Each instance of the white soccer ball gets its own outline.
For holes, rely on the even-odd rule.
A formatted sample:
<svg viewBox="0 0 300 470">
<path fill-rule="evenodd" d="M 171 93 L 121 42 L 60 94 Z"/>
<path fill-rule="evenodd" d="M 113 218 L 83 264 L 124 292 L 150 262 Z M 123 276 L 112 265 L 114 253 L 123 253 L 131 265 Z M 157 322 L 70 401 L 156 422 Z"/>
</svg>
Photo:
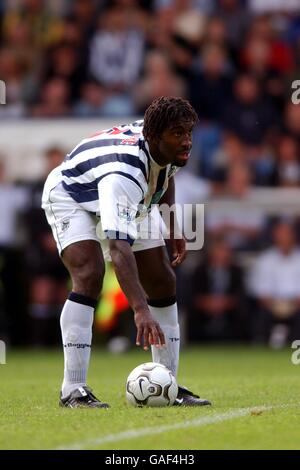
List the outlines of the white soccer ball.
<svg viewBox="0 0 300 470">
<path fill-rule="evenodd" d="M 173 405 L 178 393 L 178 386 L 175 378 L 168 368 L 161 364 L 152 362 L 148 362 L 137 366 L 128 376 L 126 384 L 126 398 L 128 403 L 134 406 L 140 407 L 144 406 L 155 407 L 169 406 Z"/>
</svg>

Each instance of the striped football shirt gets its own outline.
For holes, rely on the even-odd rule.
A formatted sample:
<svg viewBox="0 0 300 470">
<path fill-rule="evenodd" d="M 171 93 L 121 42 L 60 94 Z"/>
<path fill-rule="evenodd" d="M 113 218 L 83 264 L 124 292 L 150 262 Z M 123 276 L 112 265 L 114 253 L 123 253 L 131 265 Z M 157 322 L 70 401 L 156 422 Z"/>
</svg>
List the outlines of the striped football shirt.
<svg viewBox="0 0 300 470">
<path fill-rule="evenodd" d="M 130 238 L 134 239 L 136 234 L 136 222 L 142 220 L 150 209 L 152 204 L 157 204 L 167 188 L 169 179 L 179 168 L 170 164 L 165 167 L 159 166 L 153 159 L 150 154 L 148 145 L 142 134 L 143 121 L 140 120 L 127 125 L 123 125 L 102 131 L 89 138 L 82 140 L 66 157 L 61 166 L 61 181 L 66 192 L 83 208 L 101 217 L 101 222 L 104 232 L 126 230 Z"/>
</svg>

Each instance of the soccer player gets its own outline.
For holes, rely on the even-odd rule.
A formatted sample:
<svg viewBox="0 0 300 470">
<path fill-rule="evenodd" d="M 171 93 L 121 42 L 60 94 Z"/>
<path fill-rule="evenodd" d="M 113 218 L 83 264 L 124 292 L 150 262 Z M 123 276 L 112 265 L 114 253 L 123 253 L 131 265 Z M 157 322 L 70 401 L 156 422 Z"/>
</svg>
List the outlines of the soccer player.
<svg viewBox="0 0 300 470">
<path fill-rule="evenodd" d="M 60 405 L 67 407 L 89 407 L 106 408 L 110 406 L 96 398 L 86 383 L 91 347 L 93 315 L 102 284 L 104 273 L 104 258 L 112 261 L 119 282 L 134 312 L 134 318 L 137 329 L 136 344 L 147 350 L 151 345 L 153 361 L 165 364 L 176 376 L 179 358 L 179 330 L 176 297 L 176 280 L 173 268 L 183 261 L 186 253 L 184 238 L 175 238 L 175 223 L 173 217 L 169 229 L 170 245 L 174 260 L 170 262 L 162 235 L 152 236 L 158 229 L 151 211 L 151 205 L 164 202 L 170 205 L 174 204 L 174 173 L 188 161 L 192 143 L 192 130 L 197 120 L 196 112 L 185 99 L 174 97 L 162 97 L 153 101 L 146 111 L 144 120 L 106 130 L 80 142 L 66 157 L 64 162 L 50 173 L 45 185 L 42 202 L 62 259 L 70 274 L 72 281 L 72 290 L 63 308 L 60 322 L 64 351 L 64 376 L 61 392 Z M 209 401 L 202 399 L 180 386 L 175 405 L 197 406 L 210 405 Z"/>
</svg>

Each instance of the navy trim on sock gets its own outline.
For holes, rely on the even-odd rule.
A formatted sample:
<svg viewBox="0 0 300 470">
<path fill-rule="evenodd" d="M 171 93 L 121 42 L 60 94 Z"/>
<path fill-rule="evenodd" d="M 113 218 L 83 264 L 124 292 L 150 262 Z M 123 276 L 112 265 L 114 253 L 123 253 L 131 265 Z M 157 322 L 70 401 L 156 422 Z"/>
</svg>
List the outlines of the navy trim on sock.
<svg viewBox="0 0 300 470">
<path fill-rule="evenodd" d="M 71 292 L 68 297 L 68 299 L 76 303 L 82 304 L 93 308 L 95 309 L 97 304 L 97 300 L 91 298 L 84 295 L 73 292 Z"/>
<path fill-rule="evenodd" d="M 173 297 L 169 297 L 161 299 L 147 299 L 147 301 L 148 305 L 159 308 L 170 306 L 176 303 L 176 296 L 171 296 Z"/>
</svg>

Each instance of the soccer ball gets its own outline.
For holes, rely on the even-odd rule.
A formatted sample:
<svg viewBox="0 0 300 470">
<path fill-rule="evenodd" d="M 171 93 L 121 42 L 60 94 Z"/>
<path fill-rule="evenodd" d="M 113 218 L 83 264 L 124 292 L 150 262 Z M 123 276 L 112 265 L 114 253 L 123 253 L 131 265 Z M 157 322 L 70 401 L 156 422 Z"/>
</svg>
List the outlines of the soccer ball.
<svg viewBox="0 0 300 470">
<path fill-rule="evenodd" d="M 128 403 L 134 406 L 140 407 L 144 406 L 155 407 L 170 406 L 174 404 L 178 391 L 178 386 L 175 378 L 168 368 L 161 364 L 152 362 L 148 362 L 138 366 L 128 375 L 126 386 L 126 398 Z"/>
</svg>

